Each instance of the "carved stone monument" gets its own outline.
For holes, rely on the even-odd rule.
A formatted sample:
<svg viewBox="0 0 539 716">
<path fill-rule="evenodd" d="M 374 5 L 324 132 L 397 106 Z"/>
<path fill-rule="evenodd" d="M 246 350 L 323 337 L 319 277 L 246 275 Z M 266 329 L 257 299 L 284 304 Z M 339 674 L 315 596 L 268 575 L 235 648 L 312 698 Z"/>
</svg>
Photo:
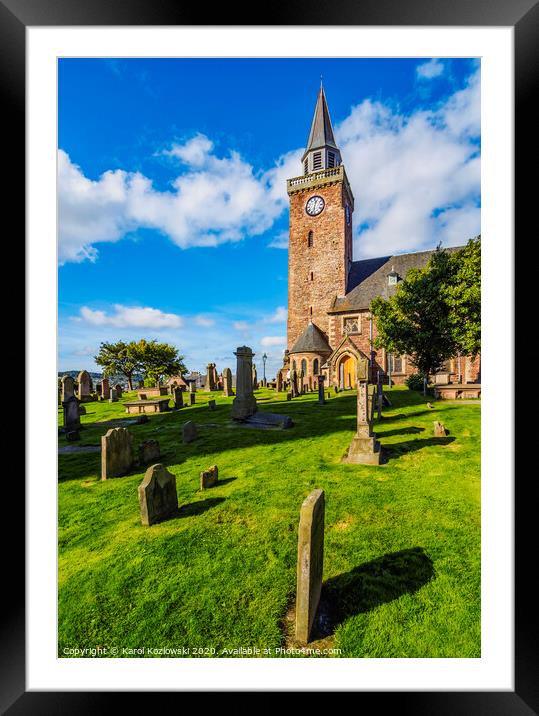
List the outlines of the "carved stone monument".
<svg viewBox="0 0 539 716">
<path fill-rule="evenodd" d="M 237 358 L 236 381 L 236 396 L 233 402 L 232 409 L 232 418 L 238 420 L 244 420 L 257 412 L 257 404 L 253 392 L 253 383 L 252 360 L 254 355 L 250 347 L 246 346 L 239 346 L 235 353 Z"/>
</svg>

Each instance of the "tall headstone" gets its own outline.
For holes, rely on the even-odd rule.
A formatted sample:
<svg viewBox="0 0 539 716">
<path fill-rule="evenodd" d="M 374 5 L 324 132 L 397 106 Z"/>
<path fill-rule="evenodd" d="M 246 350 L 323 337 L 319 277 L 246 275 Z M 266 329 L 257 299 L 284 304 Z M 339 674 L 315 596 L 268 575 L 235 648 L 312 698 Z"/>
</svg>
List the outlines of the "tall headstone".
<svg viewBox="0 0 539 716">
<path fill-rule="evenodd" d="M 111 388 L 110 391 L 110 396 L 109 401 L 112 402 L 116 402 L 118 401 L 118 397 L 117 392 L 115 388 Z"/>
<path fill-rule="evenodd" d="M 320 599 L 323 573 L 324 533 L 325 498 L 323 489 L 316 489 L 305 499 L 301 507 L 298 535 L 297 584 L 295 637 L 298 642 L 304 644 L 309 642 L 312 627 Z"/>
<path fill-rule="evenodd" d="M 256 367 L 253 363 L 252 368 L 252 385 L 253 389 L 258 389 L 257 372 Z"/>
<path fill-rule="evenodd" d="M 110 429 L 101 439 L 101 479 L 105 480 L 127 474 L 132 468 L 134 461 L 133 438 L 127 429 L 119 427 Z"/>
<path fill-rule="evenodd" d="M 234 393 L 232 385 L 232 373 L 229 368 L 225 368 L 223 372 L 223 382 L 224 396 L 227 397 L 234 396 Z"/>
<path fill-rule="evenodd" d="M 257 412 L 257 404 L 253 392 L 253 384 L 252 359 L 254 355 L 250 347 L 246 346 L 239 346 L 235 353 L 237 358 L 236 381 L 236 396 L 233 402 L 232 409 L 232 418 L 238 420 L 242 420 L 249 417 Z"/>
<path fill-rule="evenodd" d="M 297 372 L 293 367 L 290 372 L 290 392 L 293 398 L 297 397 L 299 393 L 298 390 L 298 377 Z"/>
<path fill-rule="evenodd" d="M 298 378 L 297 377 L 299 394 L 304 394 L 305 390 L 304 385 L 304 373 L 302 369 L 300 369 L 297 374 Z"/>
<path fill-rule="evenodd" d="M 89 374 L 85 369 L 79 373 L 77 380 L 78 382 L 78 398 L 82 401 L 90 396 L 90 378 Z"/>
<path fill-rule="evenodd" d="M 116 389 L 116 394 L 118 398 L 121 398 L 123 392 L 122 385 L 118 383 L 114 386 L 115 391 Z"/>
<path fill-rule="evenodd" d="M 276 382 L 276 392 L 282 392 L 283 388 L 283 380 L 281 371 L 277 371 Z"/>
<path fill-rule="evenodd" d="M 321 405 L 325 405 L 324 384 L 325 377 L 324 375 L 320 375 L 319 377 L 318 375 L 318 403 Z"/>
<path fill-rule="evenodd" d="M 62 402 L 63 410 L 63 418 L 64 430 L 66 433 L 80 429 L 80 420 L 79 401 L 73 394 L 66 400 Z"/>
<path fill-rule="evenodd" d="M 174 403 L 174 409 L 178 410 L 184 407 L 183 399 L 183 391 L 178 387 L 172 387 L 172 396 Z"/>
<path fill-rule="evenodd" d="M 379 465 L 381 458 L 381 446 L 372 430 L 372 413 L 370 409 L 369 390 L 369 386 L 367 380 L 358 380 L 357 387 L 357 431 L 352 441 L 347 454 L 342 462 L 358 464 L 364 464 Z M 372 404 L 374 403 L 374 394 Z"/>
<path fill-rule="evenodd" d="M 62 377 L 61 383 L 62 385 L 62 392 L 61 399 L 62 403 L 66 401 L 70 398 L 74 396 L 75 392 L 74 387 L 74 381 L 72 377 L 68 375 Z"/>
<path fill-rule="evenodd" d="M 157 463 L 147 469 L 143 482 L 138 486 L 138 491 L 141 519 L 142 525 L 149 526 L 178 513 L 178 502 L 175 476 L 166 469 L 164 465 Z"/>
<path fill-rule="evenodd" d="M 189 392 L 194 394 L 195 392 L 196 394 L 196 380 L 191 380 L 189 383 Z"/>
<path fill-rule="evenodd" d="M 217 387 L 217 380 L 216 367 L 215 363 L 208 363 L 206 371 L 206 382 L 205 387 L 206 391 L 215 391 Z"/>
<path fill-rule="evenodd" d="M 196 394 L 192 392 L 191 391 L 189 395 L 190 401 L 190 406 L 195 405 L 196 399 Z"/>
<path fill-rule="evenodd" d="M 110 386 L 109 379 L 105 377 L 103 379 L 101 384 L 102 388 L 102 395 L 103 399 L 108 400 L 110 397 Z"/>
</svg>

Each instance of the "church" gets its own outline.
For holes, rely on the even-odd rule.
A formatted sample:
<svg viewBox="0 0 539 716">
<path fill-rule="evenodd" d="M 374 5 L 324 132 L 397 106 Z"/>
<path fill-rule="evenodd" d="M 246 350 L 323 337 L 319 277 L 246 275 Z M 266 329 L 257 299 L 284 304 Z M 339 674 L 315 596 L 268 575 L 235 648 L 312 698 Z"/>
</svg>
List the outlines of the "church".
<svg viewBox="0 0 539 716">
<path fill-rule="evenodd" d="M 403 383 L 407 376 L 417 371 L 406 355 L 393 355 L 382 349 L 375 350 L 376 326 L 370 311 L 370 302 L 377 296 L 389 298 L 410 269 L 425 267 L 434 250 L 353 261 L 353 224 L 354 198 L 334 135 L 324 90 L 321 84 L 306 148 L 301 161 L 302 175 L 287 180 L 287 191 L 290 201 L 287 346 L 283 371 L 291 369 L 303 372 L 304 384 L 314 387 L 320 374 L 326 374 L 326 384 L 346 388 L 355 387 L 358 360 L 367 358 L 369 362 L 369 379 L 374 383 L 380 370 L 395 383 Z M 458 356 L 446 362 L 439 382 L 480 383 L 480 359 Z"/>
</svg>

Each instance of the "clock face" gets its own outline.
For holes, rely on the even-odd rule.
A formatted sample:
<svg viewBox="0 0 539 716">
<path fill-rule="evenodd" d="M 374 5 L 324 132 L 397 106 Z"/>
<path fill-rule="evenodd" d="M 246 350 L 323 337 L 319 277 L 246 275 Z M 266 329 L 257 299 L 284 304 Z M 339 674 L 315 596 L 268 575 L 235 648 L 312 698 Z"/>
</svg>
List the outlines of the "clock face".
<svg viewBox="0 0 539 716">
<path fill-rule="evenodd" d="M 313 216 L 320 214 L 323 210 L 325 205 L 324 200 L 321 196 L 312 196 L 308 201 L 305 208 L 308 215 Z"/>
</svg>

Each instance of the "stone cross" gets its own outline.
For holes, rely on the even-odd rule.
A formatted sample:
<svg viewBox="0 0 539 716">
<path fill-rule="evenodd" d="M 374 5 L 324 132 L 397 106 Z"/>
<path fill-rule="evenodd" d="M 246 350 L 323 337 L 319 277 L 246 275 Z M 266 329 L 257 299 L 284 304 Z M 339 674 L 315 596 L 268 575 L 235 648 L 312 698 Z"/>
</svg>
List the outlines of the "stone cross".
<svg viewBox="0 0 539 716">
<path fill-rule="evenodd" d="M 232 373 L 229 368 L 225 368 L 223 372 L 223 382 L 224 396 L 227 397 L 234 396 L 234 393 L 232 385 Z"/>
<path fill-rule="evenodd" d="M 90 378 L 89 374 L 85 369 L 79 373 L 77 380 L 79 385 L 78 392 L 78 396 L 79 400 L 82 400 L 90 395 Z"/>
<path fill-rule="evenodd" d="M 178 513 L 178 503 L 175 476 L 166 469 L 164 465 L 157 463 L 148 468 L 143 481 L 138 488 L 141 522 L 144 526 L 149 526 Z"/>
<path fill-rule="evenodd" d="M 101 479 L 105 480 L 127 474 L 132 468 L 134 461 L 133 438 L 127 429 L 119 427 L 111 429 L 101 438 Z"/>
<path fill-rule="evenodd" d="M 321 593 L 323 570 L 325 501 L 324 490 L 316 489 L 305 499 L 301 507 L 298 535 L 297 582 L 295 635 L 298 642 L 304 644 L 308 643 L 319 602 Z"/>
<path fill-rule="evenodd" d="M 75 392 L 74 387 L 74 381 L 72 377 L 68 375 L 62 377 L 61 383 L 62 385 L 62 395 L 61 399 L 62 403 L 66 401 L 70 398 L 73 397 Z"/>
<path fill-rule="evenodd" d="M 304 385 L 304 373 L 302 369 L 300 369 L 297 374 L 297 378 L 298 388 L 299 394 L 304 394 L 305 390 Z"/>
<path fill-rule="evenodd" d="M 238 420 L 242 420 L 249 417 L 257 412 L 257 404 L 253 392 L 253 384 L 252 359 L 254 355 L 250 347 L 246 346 L 239 346 L 235 353 L 237 358 L 236 381 L 236 396 L 233 402 L 232 409 L 232 418 Z"/>
</svg>

